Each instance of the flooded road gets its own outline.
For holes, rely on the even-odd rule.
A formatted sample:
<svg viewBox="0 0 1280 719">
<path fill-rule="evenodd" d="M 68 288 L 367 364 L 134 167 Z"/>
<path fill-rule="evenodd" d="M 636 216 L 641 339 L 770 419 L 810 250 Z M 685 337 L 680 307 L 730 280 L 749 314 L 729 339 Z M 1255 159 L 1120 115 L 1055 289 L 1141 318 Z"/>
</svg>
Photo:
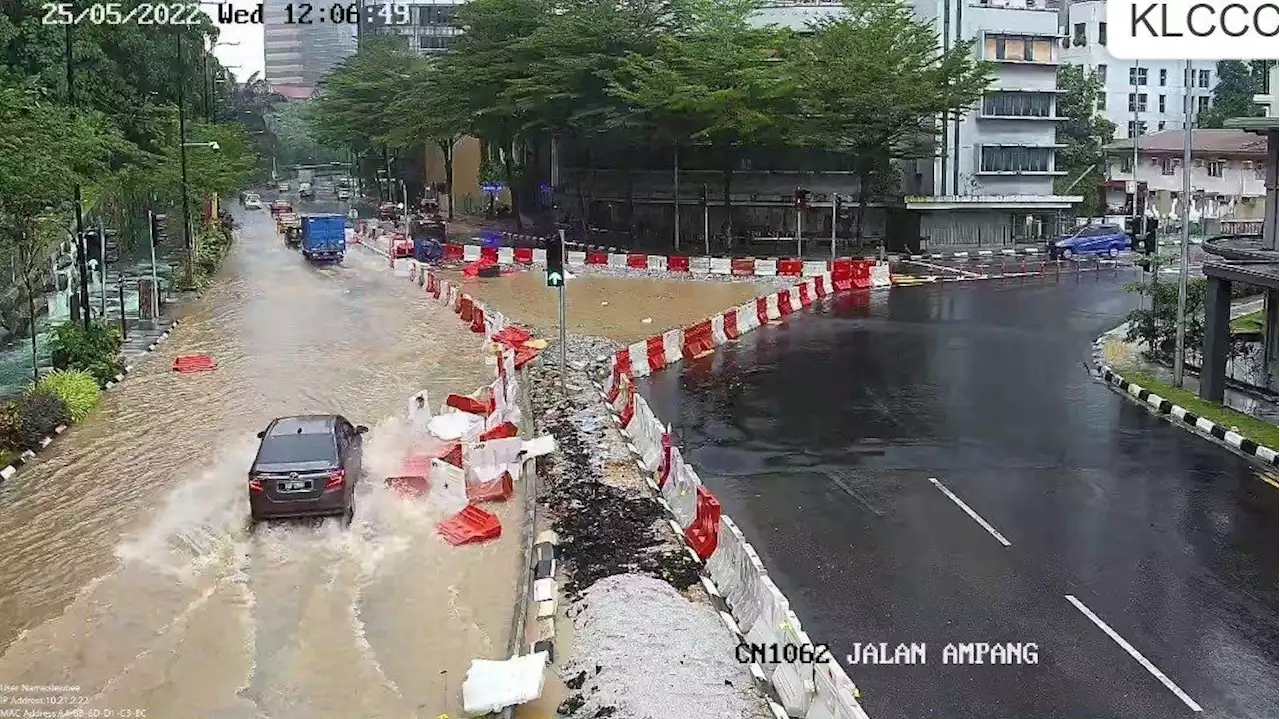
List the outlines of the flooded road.
<svg viewBox="0 0 1280 719">
<path fill-rule="evenodd" d="M 705 359 L 680 365 L 640 381 L 658 416 L 673 425 L 686 456 L 757 550 L 815 642 L 828 642 L 837 657 L 885 642 L 891 650 L 845 666 L 873 719 L 1066 717 L 1267 719 L 1277 717 L 1277 493 L 1246 460 L 1180 429 L 1115 395 L 1086 372 L 1093 338 L 1120 323 L 1136 300 L 1122 288 L 1129 278 L 1104 275 L 1094 280 L 1020 285 L 979 282 L 836 295 L 777 326 L 762 327 Z M 1037 646 L 1034 662 L 944 664 L 944 645 L 979 642 Z M 892 650 L 901 643 L 924 643 L 926 662 L 894 665 Z"/>
<path fill-rule="evenodd" d="M 468 392 L 493 378 L 480 358 L 480 339 L 415 286 L 387 271 L 385 258 L 352 247 L 343 266 L 315 269 L 278 239 L 267 213 L 250 213 L 220 278 L 168 342 L 105 397 L 104 406 L 0 489 L 0 684 L 64 685 L 62 703 L 118 712 L 145 709 L 149 717 L 251 718 L 431 717 L 458 712 L 456 692 L 471 657 L 504 657 L 518 562 L 518 530 L 483 546 L 454 548 L 437 539 L 429 509 L 390 496 L 377 481 L 366 481 L 358 494 L 356 521 L 349 530 L 336 521 L 247 527 L 246 472 L 256 446 L 255 434 L 274 416 L 332 411 L 373 428 L 364 452 L 371 479 L 390 473 L 408 436 L 401 420 L 409 394 L 426 387 L 435 406 L 451 391 Z M 219 365 L 215 372 L 181 376 L 170 369 L 174 355 L 211 353 Z"/>
</svg>

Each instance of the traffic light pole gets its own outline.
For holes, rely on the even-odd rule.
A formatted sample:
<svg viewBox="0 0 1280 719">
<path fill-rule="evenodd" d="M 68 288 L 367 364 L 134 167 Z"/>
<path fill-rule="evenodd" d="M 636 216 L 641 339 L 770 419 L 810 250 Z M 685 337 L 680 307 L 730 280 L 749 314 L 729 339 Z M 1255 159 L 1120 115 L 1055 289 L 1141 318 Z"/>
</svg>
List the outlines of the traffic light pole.
<svg viewBox="0 0 1280 719">
<path fill-rule="evenodd" d="M 566 335 L 566 304 L 565 283 L 561 282 L 558 288 L 558 314 L 560 351 L 559 364 L 559 374 L 563 386 L 566 381 L 567 348 Z M 565 228 L 559 228 L 560 257 L 565 258 Z"/>
<path fill-rule="evenodd" d="M 105 322 L 107 315 L 106 285 L 107 273 L 106 250 L 106 244 L 105 227 L 100 216 L 99 219 L 99 248 L 100 294 L 100 301 L 101 317 Z M 123 316 L 124 309 L 122 305 L 121 310 Z"/>
<path fill-rule="evenodd" d="M 840 203 L 839 196 L 833 193 L 832 211 L 831 244 L 830 248 L 831 254 L 831 259 L 835 261 L 837 252 L 836 248 L 837 218 L 838 210 Z"/>
<path fill-rule="evenodd" d="M 802 209 L 797 206 L 796 215 L 796 229 L 797 251 L 797 258 L 803 258 L 802 233 Z"/>
</svg>

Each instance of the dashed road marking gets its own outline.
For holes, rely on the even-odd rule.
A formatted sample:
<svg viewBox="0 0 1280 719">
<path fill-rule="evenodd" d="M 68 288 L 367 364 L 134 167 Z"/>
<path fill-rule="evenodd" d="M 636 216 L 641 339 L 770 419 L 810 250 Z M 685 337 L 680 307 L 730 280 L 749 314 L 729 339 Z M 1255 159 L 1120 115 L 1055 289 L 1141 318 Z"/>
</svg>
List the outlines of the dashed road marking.
<svg viewBox="0 0 1280 719">
<path fill-rule="evenodd" d="M 1011 546 L 1011 543 L 983 518 L 958 497 L 936 479 L 930 476 L 929 481 L 973 519 L 1005 547 Z"/>
<path fill-rule="evenodd" d="M 1202 708 L 1138 651 L 1073 595 L 1065 595 L 1066 599 L 1097 626 L 1101 629 L 1142 666 L 1190 708 L 1193 712 L 1203 712 Z"/>
</svg>

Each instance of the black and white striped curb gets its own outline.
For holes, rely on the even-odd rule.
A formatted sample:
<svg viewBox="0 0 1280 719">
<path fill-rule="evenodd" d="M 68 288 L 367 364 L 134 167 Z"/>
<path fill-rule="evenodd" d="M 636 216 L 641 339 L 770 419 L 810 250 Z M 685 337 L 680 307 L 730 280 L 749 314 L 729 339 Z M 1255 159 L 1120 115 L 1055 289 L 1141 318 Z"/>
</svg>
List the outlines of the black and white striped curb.
<svg viewBox="0 0 1280 719">
<path fill-rule="evenodd" d="M 684 530 L 680 527 L 673 509 L 663 497 L 654 477 L 644 464 L 641 453 L 623 427 L 621 418 L 610 403 L 603 385 L 593 376 L 592 381 L 602 401 L 611 414 L 615 425 L 624 440 L 630 454 L 647 487 L 653 492 L 653 498 L 668 514 L 667 523 L 693 561 L 703 568 L 699 577 L 700 583 L 724 625 L 734 637 L 737 645 L 745 644 L 746 636 L 732 615 L 727 601 L 705 569 L 705 563 L 688 543 Z M 784 707 L 777 701 L 776 691 L 759 663 L 753 662 L 748 667 L 757 687 L 766 699 L 773 719 L 789 719 Z"/>
<path fill-rule="evenodd" d="M 1099 369 L 1102 377 L 1107 384 L 1118 389 L 1122 393 L 1145 405 L 1158 414 L 1170 416 L 1177 420 L 1184 427 L 1223 443 L 1249 457 L 1258 459 L 1274 467 L 1280 466 L 1280 456 L 1275 449 L 1259 445 L 1255 442 L 1228 428 L 1208 420 L 1120 376 L 1109 366 L 1101 365 Z"/>
<path fill-rule="evenodd" d="M 533 594 L 536 608 L 535 623 L 535 638 L 531 645 L 531 653 L 547 652 L 549 664 L 555 660 L 555 624 L 558 596 L 558 589 L 556 577 L 558 537 L 555 532 L 548 530 L 538 534 L 533 547 L 532 566 Z"/>
<path fill-rule="evenodd" d="M 0 481 L 6 481 L 13 477 L 19 470 L 36 456 L 37 451 L 26 450 L 9 465 L 0 470 Z M 169 338 L 172 332 L 179 322 L 175 319 L 160 336 L 148 346 L 147 350 L 138 356 L 142 357 L 153 352 L 157 346 Z M 125 376 L 133 371 L 135 365 L 129 364 L 111 380 L 105 384 L 104 390 L 112 388 L 124 380 Z M 40 441 L 39 450 L 47 448 L 53 441 L 55 437 L 61 435 L 70 428 L 66 425 L 60 425 L 54 429 L 54 435 L 45 437 Z"/>
</svg>

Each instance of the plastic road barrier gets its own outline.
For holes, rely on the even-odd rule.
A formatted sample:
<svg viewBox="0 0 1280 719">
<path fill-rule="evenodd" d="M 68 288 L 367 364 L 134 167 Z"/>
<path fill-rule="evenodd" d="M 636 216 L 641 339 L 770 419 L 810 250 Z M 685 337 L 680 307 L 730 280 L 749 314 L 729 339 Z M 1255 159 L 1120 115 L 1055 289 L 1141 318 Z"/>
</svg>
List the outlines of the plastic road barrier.
<svg viewBox="0 0 1280 719">
<path fill-rule="evenodd" d="M 181 373 L 192 373 L 210 371 L 214 370 L 218 367 L 211 356 L 206 354 L 200 354 L 198 355 L 184 355 L 176 357 L 173 364 L 173 371 Z"/>
<path fill-rule="evenodd" d="M 474 505 L 468 505 L 456 515 L 437 525 L 437 531 L 447 542 L 454 546 L 491 540 L 501 536 L 501 525 L 497 516 Z"/>
</svg>

